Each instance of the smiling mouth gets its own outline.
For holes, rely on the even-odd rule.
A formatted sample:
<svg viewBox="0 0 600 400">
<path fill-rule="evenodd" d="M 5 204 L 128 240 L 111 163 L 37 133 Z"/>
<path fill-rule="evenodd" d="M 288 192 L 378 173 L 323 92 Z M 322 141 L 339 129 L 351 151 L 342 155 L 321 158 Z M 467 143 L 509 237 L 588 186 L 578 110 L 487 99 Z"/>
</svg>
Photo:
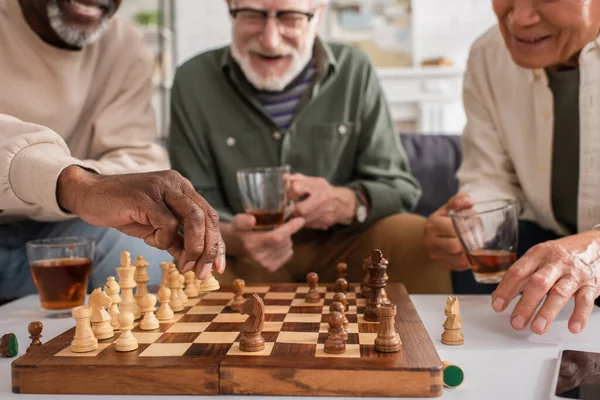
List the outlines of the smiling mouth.
<svg viewBox="0 0 600 400">
<path fill-rule="evenodd" d="M 284 55 L 272 55 L 256 54 L 258 57 L 264 60 L 270 61 L 274 61 L 283 59 L 286 56 Z"/>
<path fill-rule="evenodd" d="M 93 3 L 88 2 L 73 0 L 64 0 L 71 9 L 75 12 L 81 15 L 93 18 L 100 18 L 106 14 L 110 11 L 110 7 L 108 3 L 92 2 Z"/>
<path fill-rule="evenodd" d="M 521 43 L 530 44 L 536 44 L 544 41 L 552 37 L 550 36 L 552 35 L 545 35 L 547 36 L 535 37 L 528 38 L 526 37 L 520 37 L 514 36 L 516 40 L 517 41 Z"/>
</svg>

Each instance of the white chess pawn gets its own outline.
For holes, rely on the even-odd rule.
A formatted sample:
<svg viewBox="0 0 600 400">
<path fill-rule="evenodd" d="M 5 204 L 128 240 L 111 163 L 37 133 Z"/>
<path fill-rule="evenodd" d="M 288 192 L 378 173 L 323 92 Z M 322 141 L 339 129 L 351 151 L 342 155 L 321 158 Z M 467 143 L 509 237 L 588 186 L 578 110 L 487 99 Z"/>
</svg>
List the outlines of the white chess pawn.
<svg viewBox="0 0 600 400">
<path fill-rule="evenodd" d="M 114 331 L 119 331 L 119 325 L 118 318 L 120 314 L 118 304 L 122 301 L 119 295 L 120 289 L 120 285 L 116 282 L 115 277 L 110 277 L 108 278 L 104 288 L 105 293 L 109 296 L 112 302 L 108 309 L 108 312 L 111 317 L 111 325 Z"/>
<path fill-rule="evenodd" d="M 199 294 L 200 295 L 202 293 L 201 288 L 202 280 L 201 280 L 197 278 L 196 277 L 195 282 L 196 290 Z"/>
<path fill-rule="evenodd" d="M 192 271 L 188 271 L 188 272 L 184 274 L 186 286 L 185 289 L 185 293 L 188 298 L 195 298 L 199 296 L 199 293 L 197 289 L 195 273 Z"/>
<path fill-rule="evenodd" d="M 171 291 L 167 286 L 159 288 L 158 294 L 159 300 L 161 304 L 159 309 L 156 314 L 159 321 L 168 321 L 174 319 L 174 313 L 169 304 L 170 303 Z"/>
<path fill-rule="evenodd" d="M 145 330 L 154 330 L 159 328 L 159 321 L 156 317 L 154 313 L 155 309 L 155 305 L 157 301 L 156 296 L 152 294 L 147 294 L 138 300 L 140 307 L 140 311 L 145 314 L 140 324 L 140 329 Z"/>
<path fill-rule="evenodd" d="M 74 338 L 70 346 L 70 350 L 75 353 L 79 353 L 90 352 L 98 349 L 98 340 L 92 331 L 90 317 L 91 319 L 92 312 L 90 306 L 79 306 L 72 309 L 72 315 L 76 322 Z"/>
<path fill-rule="evenodd" d="M 122 352 L 126 352 L 136 350 L 138 347 L 138 342 L 132 333 L 134 317 L 133 313 L 128 311 L 122 311 L 119 316 L 120 329 L 121 333 L 119 337 L 115 343 L 116 351 Z"/>
<path fill-rule="evenodd" d="M 178 287 L 179 292 L 179 296 L 181 299 L 182 303 L 184 307 L 188 305 L 187 304 L 189 299 L 184 290 L 184 283 L 185 279 L 183 275 L 179 273 L 179 289 Z"/>
<path fill-rule="evenodd" d="M 220 285 L 219 283 L 211 272 L 210 271 L 203 281 L 200 287 L 201 292 L 208 292 L 215 291 L 220 289 Z"/>
<path fill-rule="evenodd" d="M 169 273 L 168 280 L 168 287 L 171 293 L 170 304 L 171 309 L 175 312 L 183 311 L 184 307 L 182 301 L 179 295 L 179 272 L 175 269 L 171 269 Z"/>
</svg>

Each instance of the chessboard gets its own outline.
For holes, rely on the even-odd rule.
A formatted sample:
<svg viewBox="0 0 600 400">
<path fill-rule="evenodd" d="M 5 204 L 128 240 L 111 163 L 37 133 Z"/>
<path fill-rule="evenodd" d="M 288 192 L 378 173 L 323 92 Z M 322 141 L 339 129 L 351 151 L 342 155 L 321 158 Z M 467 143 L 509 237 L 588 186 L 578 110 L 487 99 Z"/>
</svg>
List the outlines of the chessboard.
<svg viewBox="0 0 600 400">
<path fill-rule="evenodd" d="M 257 352 L 242 352 L 239 347 L 240 331 L 248 315 L 243 315 L 229 307 L 235 295 L 228 286 L 189 299 L 183 311 L 175 314 L 175 318 L 152 331 L 143 331 L 136 322 L 132 331 L 139 343 L 138 349 L 130 352 L 117 352 L 114 345 L 120 333 L 107 340 L 101 340 L 95 352 L 73 353 L 68 349 L 74 336 L 74 328 L 41 345 L 14 362 L 12 366 L 12 387 L 14 393 L 55 394 L 161 394 L 215 395 L 219 394 L 399 397 L 437 397 L 442 395 L 442 363 L 403 284 L 389 283 L 386 288 L 388 298 L 397 308 L 395 326 L 402 343 L 400 352 L 379 354 L 374 345 L 378 323 L 365 321 L 363 315 L 366 303 L 358 284 L 349 284 L 347 295 L 348 338 L 345 353 L 337 355 L 324 353 L 324 346 L 327 336 L 329 308 L 334 296 L 333 285 L 319 284 L 317 289 L 321 297 L 319 303 L 305 303 L 305 297 L 309 287 L 305 284 L 247 285 L 244 290 L 246 298 L 255 292 L 264 302 L 265 315 L 262 333 L 265 340 L 265 350 Z"/>
</svg>

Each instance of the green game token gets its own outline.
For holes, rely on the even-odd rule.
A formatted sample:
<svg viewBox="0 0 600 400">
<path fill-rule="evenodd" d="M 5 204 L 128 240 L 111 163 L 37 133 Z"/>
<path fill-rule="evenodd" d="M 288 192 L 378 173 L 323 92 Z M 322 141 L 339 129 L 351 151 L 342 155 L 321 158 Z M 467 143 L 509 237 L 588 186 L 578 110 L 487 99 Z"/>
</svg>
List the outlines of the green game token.
<svg viewBox="0 0 600 400">
<path fill-rule="evenodd" d="M 444 368 L 443 373 L 443 381 L 445 386 L 452 388 L 458 387 L 462 383 L 464 379 L 464 374 L 461 368 L 457 366 L 453 365 L 449 365 Z"/>
<path fill-rule="evenodd" d="M 0 355 L 4 357 L 13 357 L 17 355 L 18 351 L 18 343 L 17 339 L 15 335 L 11 333 L 5 335 L 0 338 Z"/>
</svg>

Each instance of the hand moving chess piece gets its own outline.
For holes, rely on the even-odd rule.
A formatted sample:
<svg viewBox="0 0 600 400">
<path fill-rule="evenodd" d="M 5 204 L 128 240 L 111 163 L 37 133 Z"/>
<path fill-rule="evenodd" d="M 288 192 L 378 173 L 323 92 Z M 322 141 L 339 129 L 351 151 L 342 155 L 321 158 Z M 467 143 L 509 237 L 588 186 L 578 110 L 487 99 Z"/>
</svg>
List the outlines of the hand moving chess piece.
<svg viewBox="0 0 600 400">
<path fill-rule="evenodd" d="M 369 285 L 371 291 L 367 299 L 363 318 L 367 321 L 374 322 L 378 322 L 378 311 L 377 307 L 383 303 L 381 292 L 381 289 L 385 287 L 385 275 L 387 267 L 387 262 L 383 257 L 381 250 L 373 250 L 371 258 L 371 263 L 368 267 L 369 275 Z"/>
<path fill-rule="evenodd" d="M 155 295 L 149 293 L 139 300 L 140 309 L 144 316 L 140 324 L 140 329 L 145 330 L 154 330 L 159 328 L 159 321 L 154 313 L 157 300 Z"/>
<path fill-rule="evenodd" d="M 194 271 L 188 271 L 188 272 L 184 274 L 186 287 L 185 288 L 185 293 L 188 298 L 195 298 L 199 296 L 199 292 L 196 283 L 196 277 Z"/>
<path fill-rule="evenodd" d="M 43 345 L 39 339 L 43 336 L 41 335 L 43 328 L 43 324 L 39 321 L 33 321 L 28 326 L 28 331 L 30 335 L 29 337 L 32 341 L 26 351 L 28 353 L 32 348 Z"/>
<path fill-rule="evenodd" d="M 345 342 L 343 338 L 343 317 L 341 313 L 334 311 L 329 314 L 328 318 L 329 328 L 328 337 L 324 345 L 324 352 L 328 354 L 343 354 L 346 350 L 346 346 Z"/>
<path fill-rule="evenodd" d="M 346 279 L 344 278 L 338 278 L 334 283 L 334 291 L 337 293 L 342 293 L 346 294 L 348 289 L 348 283 Z"/>
<path fill-rule="evenodd" d="M 92 330 L 90 318 L 92 314 L 92 309 L 88 306 L 79 306 L 72 309 L 72 315 L 76 322 L 74 338 L 70 346 L 70 350 L 75 353 L 81 353 L 95 351 L 98 347 L 98 340 L 95 336 Z"/>
<path fill-rule="evenodd" d="M 121 311 L 119 317 L 120 329 L 121 333 L 115 344 L 116 351 L 122 352 L 126 352 L 136 350 L 138 347 L 138 341 L 133 335 L 131 331 L 133 327 L 134 318 L 133 313 L 127 311 L 125 312 Z"/>
<path fill-rule="evenodd" d="M 158 294 L 161 305 L 156 315 L 159 321 L 168 321 L 174 319 L 174 313 L 169 304 L 170 303 L 171 291 L 168 287 L 164 286 L 159 289 Z"/>
<path fill-rule="evenodd" d="M 241 314 L 250 315 L 243 325 L 241 338 L 239 347 L 241 351 L 248 352 L 255 352 L 264 350 L 265 346 L 265 341 L 262 335 L 262 331 L 264 324 L 264 301 L 254 292 L 247 300 L 242 303 L 240 311 Z"/>
<path fill-rule="evenodd" d="M 170 270 L 168 277 L 168 287 L 171 293 L 170 304 L 170 308 L 175 312 L 181 312 L 184 308 L 182 301 L 180 297 L 179 286 L 180 286 L 179 273 L 176 268 L 172 267 Z"/>
<path fill-rule="evenodd" d="M 244 301 L 244 297 L 245 281 L 241 279 L 235 279 L 232 285 L 235 295 L 231 304 L 230 307 L 233 310 L 240 311 L 241 305 Z"/>
<path fill-rule="evenodd" d="M 401 340 L 395 328 L 395 317 L 397 312 L 395 304 L 383 304 L 378 308 L 379 318 L 379 325 L 376 339 L 375 340 L 375 348 L 377 351 L 387 353 L 400 351 L 401 347 Z"/>
<path fill-rule="evenodd" d="M 18 353 L 18 343 L 16 335 L 12 333 L 4 334 L 0 339 L 0 357 L 7 357 L 11 358 L 16 356 Z"/>
<path fill-rule="evenodd" d="M 348 267 L 346 263 L 340 262 L 337 266 L 336 268 L 338 273 L 338 278 L 342 278 L 347 279 L 347 271 Z"/>
<path fill-rule="evenodd" d="M 334 301 L 330 306 L 329 308 L 330 312 L 338 312 L 342 315 L 343 319 L 342 328 L 342 337 L 344 341 L 348 341 L 348 334 L 347 327 L 349 324 L 348 320 L 345 314 L 345 309 L 342 303 Z"/>
<path fill-rule="evenodd" d="M 344 321 L 343 323 L 345 328 L 348 328 L 349 324 L 349 320 L 347 319 L 346 314 L 347 313 L 349 309 L 348 308 L 346 296 L 344 293 L 335 293 L 333 298 L 333 302 L 338 302 L 342 304 L 344 312 L 343 313 L 344 317 Z"/>
<path fill-rule="evenodd" d="M 462 325 L 460 314 L 460 307 L 458 298 L 448 297 L 446 301 L 445 314 L 447 317 L 443 325 L 444 329 L 441 338 L 441 343 L 448 345 L 462 345 L 464 342 L 464 338 L 461 331 Z"/>
<path fill-rule="evenodd" d="M 111 300 L 109 296 L 99 288 L 97 288 L 90 294 L 88 302 L 92 313 L 91 316 L 91 323 L 93 332 L 98 340 L 102 340 L 110 338 L 114 336 L 114 330 L 111 324 L 111 317 L 105 309 L 107 307 L 111 305 Z"/>
<path fill-rule="evenodd" d="M 321 297 L 317 289 L 318 280 L 318 276 L 316 272 L 311 272 L 307 274 L 307 280 L 309 287 L 309 289 L 305 297 L 305 303 L 318 303 L 321 301 Z"/>
<path fill-rule="evenodd" d="M 109 296 L 111 300 L 111 304 L 108 309 L 108 312 L 111 318 L 111 325 L 114 331 L 119 329 L 118 317 L 120 312 L 118 305 L 121 301 L 121 298 L 119 296 L 120 287 L 113 276 L 108 278 L 104 288 L 105 293 Z"/>
</svg>

